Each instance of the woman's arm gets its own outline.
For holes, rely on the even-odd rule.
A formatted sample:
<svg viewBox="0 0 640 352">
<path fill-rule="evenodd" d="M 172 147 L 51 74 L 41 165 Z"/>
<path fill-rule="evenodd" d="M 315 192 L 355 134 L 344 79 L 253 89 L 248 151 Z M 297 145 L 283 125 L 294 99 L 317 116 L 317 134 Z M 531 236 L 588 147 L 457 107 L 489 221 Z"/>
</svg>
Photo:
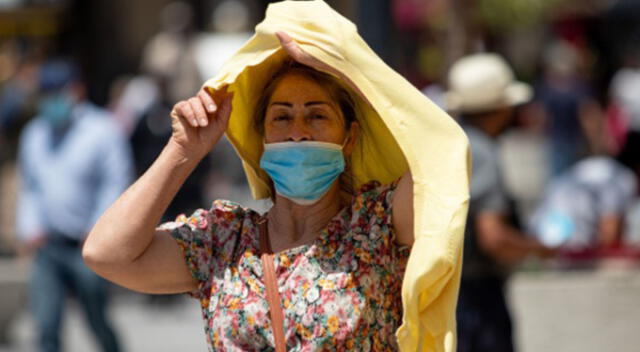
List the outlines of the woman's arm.
<svg viewBox="0 0 640 352">
<path fill-rule="evenodd" d="M 226 129 L 231 108 L 231 96 L 220 96 L 221 105 L 219 111 L 213 99 L 202 90 L 198 96 L 176 104 L 171 114 L 173 133 L 167 145 L 158 158 L 144 175 L 139 179 L 102 215 L 90 233 L 83 247 L 83 257 L 88 266 L 98 274 L 111 281 L 134 290 L 149 293 L 174 293 L 190 291 L 196 288 L 197 284 L 191 276 L 180 249 L 168 232 L 155 230 L 162 215 L 182 185 L 201 159 L 212 149 Z"/>
<path fill-rule="evenodd" d="M 401 178 L 394 193 L 392 203 L 392 219 L 396 237 L 396 242 L 401 245 L 412 245 L 414 241 L 414 230 L 413 226 L 414 222 L 413 195 L 413 182 L 411 173 L 408 170 Z"/>
</svg>

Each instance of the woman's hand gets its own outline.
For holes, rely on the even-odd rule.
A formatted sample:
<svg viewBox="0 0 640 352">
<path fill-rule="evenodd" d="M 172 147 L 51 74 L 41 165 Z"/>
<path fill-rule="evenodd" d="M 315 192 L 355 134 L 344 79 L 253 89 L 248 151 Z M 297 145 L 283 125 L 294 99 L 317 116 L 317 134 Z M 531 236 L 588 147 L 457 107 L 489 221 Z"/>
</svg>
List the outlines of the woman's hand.
<svg viewBox="0 0 640 352">
<path fill-rule="evenodd" d="M 227 129 L 231 108 L 232 93 L 227 93 L 226 87 L 212 95 L 205 88 L 201 89 L 196 96 L 175 104 L 171 113 L 172 125 L 172 135 L 170 141 L 176 144 L 185 158 L 198 161 L 206 156 L 218 142 Z"/>
<path fill-rule="evenodd" d="M 337 70 L 307 53 L 286 33 L 279 30 L 276 35 L 281 45 L 288 55 L 296 61 L 300 63 L 320 71 L 331 73 L 338 77 L 348 85 L 352 89 L 359 94 L 362 98 L 366 100 L 366 98 L 354 83 L 346 76 Z"/>
</svg>

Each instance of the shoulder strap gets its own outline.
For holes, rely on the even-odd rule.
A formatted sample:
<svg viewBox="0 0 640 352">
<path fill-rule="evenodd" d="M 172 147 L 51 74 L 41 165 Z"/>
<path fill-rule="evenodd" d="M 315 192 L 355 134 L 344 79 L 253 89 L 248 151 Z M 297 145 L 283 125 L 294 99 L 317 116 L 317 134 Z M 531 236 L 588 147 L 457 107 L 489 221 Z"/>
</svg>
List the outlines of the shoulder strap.
<svg viewBox="0 0 640 352">
<path fill-rule="evenodd" d="M 281 301 L 278 289 L 277 279 L 274 266 L 274 256 L 270 247 L 267 224 L 266 220 L 260 223 L 260 242 L 261 258 L 263 270 L 263 279 L 265 287 L 267 301 L 269 306 L 270 315 L 275 343 L 275 348 L 276 352 L 286 352 L 286 345 L 284 335 L 284 317 L 281 305 Z"/>
</svg>

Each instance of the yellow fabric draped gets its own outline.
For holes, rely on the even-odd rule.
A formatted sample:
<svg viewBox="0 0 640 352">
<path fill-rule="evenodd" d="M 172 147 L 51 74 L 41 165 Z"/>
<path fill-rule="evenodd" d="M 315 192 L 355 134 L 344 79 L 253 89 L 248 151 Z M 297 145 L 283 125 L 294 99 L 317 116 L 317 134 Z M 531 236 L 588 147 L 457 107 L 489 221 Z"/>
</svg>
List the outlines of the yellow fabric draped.
<svg viewBox="0 0 640 352">
<path fill-rule="evenodd" d="M 290 35 L 304 51 L 349 78 L 361 95 L 354 93 L 362 135 L 349 161 L 357 187 L 370 180 L 388 183 L 402 176 L 407 170 L 411 170 L 414 184 L 415 242 L 412 248 L 402 287 L 403 321 L 396 334 L 401 351 L 456 351 L 455 312 L 462 262 L 462 247 L 469 195 L 470 158 L 467 138 L 455 121 L 388 66 L 369 48 L 357 32 L 356 26 L 320 0 L 310 1 L 285 1 L 269 5 L 264 21 L 257 25 L 255 34 L 222 68 L 219 74 L 204 84 L 214 92 L 226 86 L 234 95 L 227 136 L 241 158 L 253 196 L 258 200 L 270 196 L 268 177 L 259 167 L 263 139 L 253 128 L 254 108 L 267 81 L 287 56 L 274 33 L 281 30 Z"/>
</svg>

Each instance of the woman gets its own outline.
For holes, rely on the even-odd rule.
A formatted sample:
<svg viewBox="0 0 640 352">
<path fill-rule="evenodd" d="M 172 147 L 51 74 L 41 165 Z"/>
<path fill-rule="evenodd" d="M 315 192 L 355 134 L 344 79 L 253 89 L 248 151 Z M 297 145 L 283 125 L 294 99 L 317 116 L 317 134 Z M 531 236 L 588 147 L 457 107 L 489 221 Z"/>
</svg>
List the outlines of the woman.
<svg viewBox="0 0 640 352">
<path fill-rule="evenodd" d="M 230 113 L 229 98 L 223 98 L 218 109 L 215 100 L 203 89 L 197 97 L 176 104 L 172 113 L 173 134 L 167 146 L 154 165 L 103 217 L 92 232 L 86 247 L 104 241 L 112 226 L 124 216 L 141 220 L 121 225 L 111 239 L 131 251 L 128 255 L 129 265 L 119 268 L 91 265 L 97 272 L 114 282 L 138 291 L 152 293 L 192 292 L 194 296 L 218 300 L 216 312 L 206 311 L 210 344 L 215 348 L 261 349 L 272 344 L 270 324 L 266 317 L 269 311 L 263 289 L 258 286 L 262 277 L 251 272 L 251 268 L 260 252 L 260 222 L 266 221 L 270 249 L 279 254 L 276 260 L 280 281 L 286 280 L 281 295 L 298 303 L 285 306 L 285 326 L 289 348 L 320 350 L 331 346 L 352 349 L 354 344 L 375 341 L 376 350 L 395 349 L 393 334 L 399 325 L 401 316 L 400 283 L 408 252 L 400 247 L 412 244 L 411 176 L 407 174 L 391 186 L 377 188 L 369 183 L 353 200 L 342 195 L 339 173 L 358 139 L 358 126 L 349 94 L 330 76 L 305 66 L 287 63 L 274 76 L 257 108 L 256 128 L 263 133 L 266 151 L 261 164 L 275 182 L 274 206 L 263 216 L 232 203 L 216 201 L 210 211 L 199 210 L 192 217 L 154 228 L 173 196 L 191 170 L 215 145 L 225 131 Z M 295 44 L 282 35 L 283 46 L 295 55 Z M 233 286 L 242 285 L 241 301 L 235 303 Z M 375 241 L 357 239 L 356 231 L 366 231 Z M 336 259 L 335 251 L 343 251 L 340 264 Z M 313 176 L 305 182 L 299 183 L 305 173 Z M 305 159 L 299 164 L 292 158 L 300 155 Z M 196 223 L 196 227 L 180 226 L 191 222 Z M 331 171 L 327 164 L 339 164 Z M 185 258 L 196 263 L 189 266 Z M 314 312 L 321 306 L 324 313 Z M 214 278 L 223 274 L 232 277 Z M 318 159 L 319 166 L 310 163 Z M 295 180 L 288 178 L 294 172 Z"/>
<path fill-rule="evenodd" d="M 230 65 L 196 97 L 177 104 L 172 113 L 173 135 L 156 162 L 100 219 L 89 236 L 82 254 L 97 273 L 119 284 L 142 292 L 163 293 L 189 292 L 201 301 L 211 350 L 260 350 L 274 347 L 280 334 L 288 350 L 395 350 L 414 350 L 428 348 L 452 350 L 455 346 L 452 323 L 459 276 L 459 242 L 464 223 L 466 189 L 452 187 L 466 180 L 466 142 L 455 124 L 365 48 L 363 55 L 336 55 L 331 38 L 355 36 L 360 49 L 364 47 L 351 24 L 321 1 L 283 2 L 269 8 L 265 21 L 256 28 L 256 35 L 232 60 Z M 225 131 L 242 159 L 255 198 L 271 197 L 275 204 L 264 216 L 229 202 L 215 201 L 213 208 L 155 228 L 164 209 L 196 164 L 213 148 Z M 396 133 L 412 135 L 412 127 L 426 127 L 422 120 L 400 119 L 428 113 L 429 141 L 447 150 L 447 157 L 428 152 L 415 164 L 417 152 L 392 136 Z M 386 88 L 376 91 L 346 65 L 375 70 L 403 103 L 384 110 Z M 415 267 L 402 281 L 410 245 L 414 242 L 414 209 L 438 215 L 429 221 L 415 224 L 421 231 L 418 259 L 408 262 Z M 284 27 L 302 41 L 300 46 L 284 33 L 277 33 L 279 42 L 273 43 L 275 29 Z M 408 165 L 422 177 L 431 170 L 431 181 L 414 184 Z M 431 195 L 430 202 L 413 202 L 415 192 Z M 276 281 L 275 304 L 268 283 Z M 442 160 L 449 160 L 457 174 L 446 173 L 450 169 Z M 275 266 L 275 280 L 269 279 L 270 265 Z M 282 324 L 272 323 L 278 316 L 282 309 Z M 398 113 L 398 120 L 390 120 L 388 112 Z M 425 146 L 423 141 L 413 138 L 415 146 Z M 261 253 L 276 253 L 267 261 Z M 389 183 L 382 187 L 373 179 Z M 453 236 L 438 236 L 450 230 Z M 428 323 L 422 313 L 430 314 Z"/>
</svg>

